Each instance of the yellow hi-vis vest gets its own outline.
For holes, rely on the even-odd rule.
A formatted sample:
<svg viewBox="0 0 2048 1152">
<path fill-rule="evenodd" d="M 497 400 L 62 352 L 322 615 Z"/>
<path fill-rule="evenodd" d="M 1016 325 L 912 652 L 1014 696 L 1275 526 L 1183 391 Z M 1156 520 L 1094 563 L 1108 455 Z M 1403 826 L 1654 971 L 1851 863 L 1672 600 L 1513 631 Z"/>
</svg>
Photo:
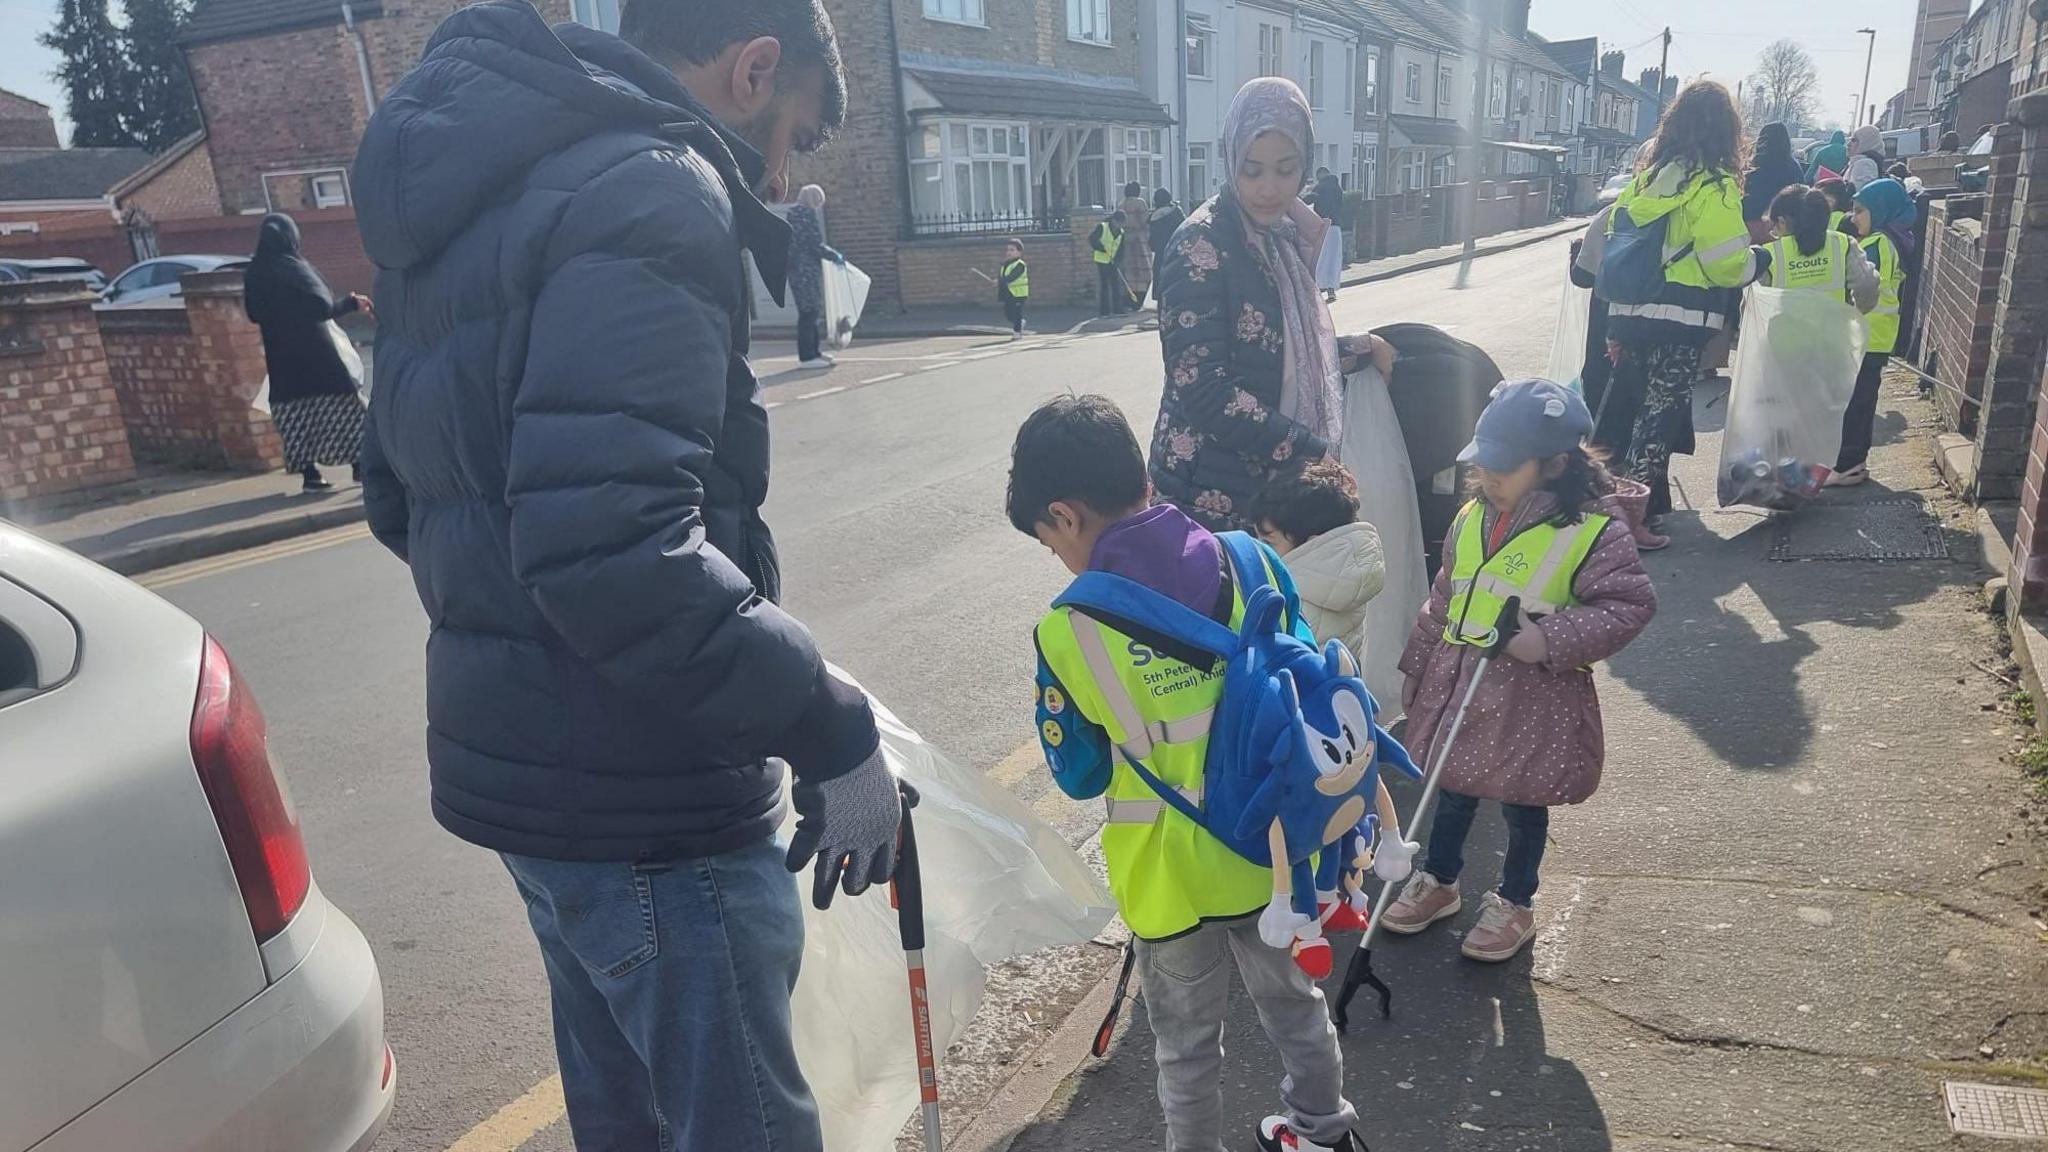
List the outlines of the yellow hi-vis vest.
<svg viewBox="0 0 2048 1152">
<path fill-rule="evenodd" d="M 1772 257 L 1772 286 L 1784 289 L 1807 289 L 1831 292 L 1838 299 L 1846 299 L 1850 238 L 1840 232 L 1826 232 L 1822 248 L 1810 255 L 1803 255 L 1793 237 L 1779 237 L 1769 247 Z"/>
<path fill-rule="evenodd" d="M 1028 269 L 1025 260 L 1020 259 L 1004 263 L 999 271 L 1004 280 L 1003 285 L 1008 295 L 1016 299 L 1026 299 L 1030 296 Z M 1018 273 L 1013 281 L 1009 279 L 1014 268 Z"/>
<path fill-rule="evenodd" d="M 1109 264 L 1114 263 L 1124 237 L 1116 231 L 1105 221 L 1097 225 L 1096 237 L 1101 245 L 1101 250 L 1093 250 L 1091 245 L 1094 262 L 1098 264 Z"/>
<path fill-rule="evenodd" d="M 1900 328 L 1901 293 L 1905 272 L 1899 251 L 1889 236 L 1880 231 L 1862 240 L 1862 245 L 1876 270 L 1880 285 L 1879 304 L 1868 316 L 1870 336 L 1867 352 L 1889 354 L 1895 350 Z"/>
<path fill-rule="evenodd" d="M 1197 806 L 1201 804 L 1210 723 L 1223 694 L 1222 667 L 1198 668 L 1161 653 L 1072 608 L 1055 608 L 1036 628 L 1042 658 L 1072 698 L 1057 704 L 1078 709 L 1083 717 L 1106 731 L 1115 749 L 1101 839 L 1112 894 L 1127 925 L 1141 939 L 1160 941 L 1190 931 L 1206 920 L 1236 918 L 1262 910 L 1274 893 L 1273 870 L 1250 862 L 1167 803 L 1128 765 L 1134 759 Z M 1230 627 L 1240 627 L 1245 607 L 1241 591 L 1234 591 Z"/>
<path fill-rule="evenodd" d="M 1532 615 L 1551 614 L 1576 604 L 1572 583 L 1611 517 L 1588 512 L 1579 525 L 1560 528 L 1546 522 L 1526 527 L 1507 540 L 1493 556 L 1487 557 L 1481 502 L 1473 500 L 1464 507 L 1455 526 L 1456 542 L 1445 640 L 1451 643 L 1490 646 L 1496 637 L 1496 627 L 1510 597 L 1519 597 L 1524 611 Z"/>
</svg>

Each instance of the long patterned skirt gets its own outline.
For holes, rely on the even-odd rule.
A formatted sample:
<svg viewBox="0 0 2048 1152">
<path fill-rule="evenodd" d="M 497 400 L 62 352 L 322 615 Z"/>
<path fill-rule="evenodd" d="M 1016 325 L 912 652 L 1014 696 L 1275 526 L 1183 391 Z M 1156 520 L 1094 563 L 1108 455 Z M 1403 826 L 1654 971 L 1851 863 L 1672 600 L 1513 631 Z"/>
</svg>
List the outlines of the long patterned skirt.
<svg viewBox="0 0 2048 1152">
<path fill-rule="evenodd" d="M 283 443 L 287 471 L 299 472 L 310 466 L 354 464 L 358 459 L 362 443 L 365 411 L 362 401 L 355 392 L 339 394 L 325 394 L 273 404 L 273 420 Z"/>
</svg>

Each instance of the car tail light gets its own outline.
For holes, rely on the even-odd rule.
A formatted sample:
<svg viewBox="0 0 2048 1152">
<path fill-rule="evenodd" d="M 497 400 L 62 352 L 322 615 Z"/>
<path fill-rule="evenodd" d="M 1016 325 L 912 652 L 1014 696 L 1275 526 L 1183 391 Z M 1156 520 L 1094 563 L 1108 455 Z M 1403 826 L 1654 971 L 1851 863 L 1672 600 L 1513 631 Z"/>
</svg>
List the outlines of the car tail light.
<svg viewBox="0 0 2048 1152">
<path fill-rule="evenodd" d="M 267 755 L 265 722 L 252 692 L 238 677 L 223 648 L 210 636 L 205 638 L 197 698 L 191 726 L 191 745 L 195 764 L 221 834 L 257 941 L 262 944 L 282 931 L 302 906 L 311 885 L 310 869 L 298 821 L 283 783 L 273 769 Z"/>
</svg>

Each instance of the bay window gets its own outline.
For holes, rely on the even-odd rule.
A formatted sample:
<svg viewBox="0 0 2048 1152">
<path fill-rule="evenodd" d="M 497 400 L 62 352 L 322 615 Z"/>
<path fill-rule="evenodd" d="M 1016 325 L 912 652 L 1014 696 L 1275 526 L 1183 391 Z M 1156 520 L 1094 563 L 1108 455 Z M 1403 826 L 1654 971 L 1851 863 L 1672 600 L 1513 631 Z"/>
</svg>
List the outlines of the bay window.
<svg viewBox="0 0 2048 1152">
<path fill-rule="evenodd" d="M 1164 131 L 1156 128 L 1124 128 L 1111 130 L 1116 145 L 1113 159 L 1116 199 L 1120 199 L 1122 187 L 1133 180 L 1141 185 L 1143 196 L 1149 200 L 1154 189 L 1167 186 L 1168 169 L 1164 151 Z"/>
<path fill-rule="evenodd" d="M 1028 130 L 1025 124 L 958 120 L 935 120 L 919 125 L 909 138 L 909 162 L 912 216 L 919 231 L 941 231 L 981 221 L 996 222 L 1030 217 L 1031 211 Z"/>
</svg>

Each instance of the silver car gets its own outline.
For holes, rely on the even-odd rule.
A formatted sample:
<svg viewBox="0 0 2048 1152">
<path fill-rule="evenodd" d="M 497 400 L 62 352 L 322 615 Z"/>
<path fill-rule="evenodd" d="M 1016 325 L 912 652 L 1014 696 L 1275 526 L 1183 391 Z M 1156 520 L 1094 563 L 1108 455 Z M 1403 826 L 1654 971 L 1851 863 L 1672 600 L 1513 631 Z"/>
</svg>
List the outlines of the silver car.
<svg viewBox="0 0 2048 1152">
<path fill-rule="evenodd" d="M 196 621 L 137 585 L 0 520 L 0 878 L 0 1152 L 104 1152 L 113 1148 L 173 1152 L 361 1152 L 380 1134 L 394 1101 L 396 1068 L 384 1035 L 382 981 L 366 938 L 315 886 L 294 809 L 267 752 L 264 720 L 250 686 Z"/>
<path fill-rule="evenodd" d="M 102 307 L 123 308 L 176 298 L 182 294 L 180 278 L 187 273 L 246 267 L 248 257 L 213 255 L 178 255 L 149 259 L 133 265 L 118 276 L 102 291 Z"/>
</svg>

